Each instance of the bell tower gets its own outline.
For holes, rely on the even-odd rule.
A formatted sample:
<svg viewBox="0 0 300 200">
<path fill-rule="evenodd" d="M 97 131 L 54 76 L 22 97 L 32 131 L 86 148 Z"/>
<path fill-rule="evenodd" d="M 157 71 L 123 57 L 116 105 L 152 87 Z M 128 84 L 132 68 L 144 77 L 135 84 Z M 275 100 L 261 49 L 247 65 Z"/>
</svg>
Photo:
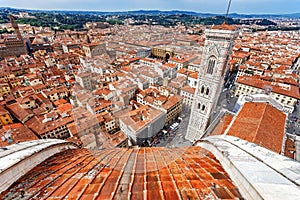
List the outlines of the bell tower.
<svg viewBox="0 0 300 200">
<path fill-rule="evenodd" d="M 188 130 L 185 138 L 192 142 L 201 138 L 205 133 L 206 128 L 209 126 L 211 119 L 216 107 L 217 102 L 221 92 L 224 75 L 226 71 L 227 65 L 233 44 L 237 34 L 235 27 L 227 25 L 225 21 L 222 25 L 215 26 L 205 31 L 205 42 L 202 56 L 202 60 L 200 68 L 202 71 L 199 72 L 198 85 L 197 85 L 191 111 L 191 116 L 189 121 Z"/>
<path fill-rule="evenodd" d="M 11 24 L 15 31 L 15 35 L 16 34 L 18 39 L 21 41 L 22 41 L 22 37 L 20 32 L 19 27 L 15 20 L 14 21 L 14 17 L 11 15 L 9 15 L 10 20 Z"/>
</svg>

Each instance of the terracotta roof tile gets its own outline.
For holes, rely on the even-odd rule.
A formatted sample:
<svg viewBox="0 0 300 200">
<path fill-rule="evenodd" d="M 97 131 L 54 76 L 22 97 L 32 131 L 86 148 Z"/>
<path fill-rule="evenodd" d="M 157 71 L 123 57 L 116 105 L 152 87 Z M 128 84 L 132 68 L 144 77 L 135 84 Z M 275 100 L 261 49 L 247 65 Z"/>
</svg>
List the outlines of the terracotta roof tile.
<svg viewBox="0 0 300 200">
<path fill-rule="evenodd" d="M 25 192 L 24 197 L 31 199 L 61 198 L 76 199 L 143 199 L 196 199 L 203 198 L 210 193 L 213 197 L 233 199 L 242 197 L 222 167 L 218 160 L 209 152 L 199 147 L 190 147 L 188 148 L 169 149 L 163 148 L 113 149 L 89 151 L 85 149 L 67 150 L 51 157 L 30 171 L 7 190 L 0 195 L 0 199 L 15 199 L 19 197 L 22 191 Z"/>
<path fill-rule="evenodd" d="M 282 144 L 285 128 L 286 115 L 280 111 L 270 105 L 266 103 L 258 103 L 246 102 L 230 127 L 227 135 L 232 135 L 247 141 L 252 142 L 269 149 L 275 152 L 279 153 L 281 152 Z"/>
<path fill-rule="evenodd" d="M 240 76 L 237 82 L 240 84 L 242 84 L 250 86 L 257 88 L 264 89 L 265 86 L 269 86 L 272 88 L 272 92 L 295 98 L 298 99 L 300 99 L 299 87 L 294 85 L 280 85 L 280 83 L 270 82 L 259 79 L 253 76 L 252 77 Z"/>
<path fill-rule="evenodd" d="M 285 146 L 283 147 L 285 147 L 284 154 L 285 156 L 293 159 L 295 158 L 295 155 L 294 155 L 296 152 L 295 144 L 295 140 L 288 135 L 286 136 L 288 136 L 285 142 Z"/>
<path fill-rule="evenodd" d="M 214 129 L 210 134 L 211 135 L 220 135 L 224 134 L 225 131 L 228 127 L 233 118 L 233 116 L 229 114 L 225 114 L 227 115 L 223 115 L 225 116 L 221 118 L 220 121 Z"/>
<path fill-rule="evenodd" d="M 0 140 L 0 147 L 6 146 L 14 143 L 24 142 L 26 141 L 37 140 L 38 138 L 32 131 L 20 123 L 13 123 L 15 124 L 6 125 L 1 128 L 3 129 L 0 129 L 0 139 L 7 131 L 11 131 L 10 132 L 13 142 L 7 143 L 9 142 Z"/>
<path fill-rule="evenodd" d="M 228 30 L 233 31 L 237 29 L 233 26 L 231 25 L 229 25 L 225 22 L 220 25 L 213 26 L 212 29 L 224 30 Z"/>
</svg>

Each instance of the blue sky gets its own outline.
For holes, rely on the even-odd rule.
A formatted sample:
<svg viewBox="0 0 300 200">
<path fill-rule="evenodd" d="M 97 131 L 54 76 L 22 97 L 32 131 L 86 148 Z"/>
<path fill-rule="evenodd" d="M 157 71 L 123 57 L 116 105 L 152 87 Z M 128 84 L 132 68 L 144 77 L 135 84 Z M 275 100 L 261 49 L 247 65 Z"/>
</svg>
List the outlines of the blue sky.
<svg viewBox="0 0 300 200">
<path fill-rule="evenodd" d="M 136 10 L 143 9 L 148 10 L 152 9 L 167 10 L 184 10 L 200 12 L 219 13 L 224 13 L 229 0 L 0 0 L 0 6 L 3 7 L 26 8 L 35 9 L 50 9 L 73 10 L 86 10 L 109 11 L 117 11 Z M 259 13 L 300 13 L 300 0 L 232 0 L 232 7 L 230 12 L 243 13 L 250 13 L 254 14 Z"/>
</svg>

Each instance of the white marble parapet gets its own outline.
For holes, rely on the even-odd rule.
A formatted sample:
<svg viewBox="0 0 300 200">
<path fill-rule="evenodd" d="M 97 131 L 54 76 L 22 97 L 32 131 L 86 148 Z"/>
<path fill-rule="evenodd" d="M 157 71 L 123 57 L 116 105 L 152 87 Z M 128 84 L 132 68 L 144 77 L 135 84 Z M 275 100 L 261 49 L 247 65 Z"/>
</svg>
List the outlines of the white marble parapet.
<svg viewBox="0 0 300 200">
<path fill-rule="evenodd" d="M 62 140 L 54 139 L 45 139 L 43 140 L 37 140 L 15 144 L 5 147 L 0 148 L 0 193 L 8 188 L 12 184 L 24 175 L 33 168 L 48 158 L 55 154 L 63 151 L 69 149 L 73 149 L 77 148 L 76 144 Z"/>
<path fill-rule="evenodd" d="M 299 199 L 300 191 L 300 163 L 252 143 L 240 139 L 232 136 L 223 136 L 214 136 L 208 137 L 203 140 L 196 143 L 195 145 L 200 146 L 212 152 L 220 162 L 235 184 L 238 185 L 241 193 L 246 199 L 270 199 L 274 200 L 289 199 Z"/>
</svg>

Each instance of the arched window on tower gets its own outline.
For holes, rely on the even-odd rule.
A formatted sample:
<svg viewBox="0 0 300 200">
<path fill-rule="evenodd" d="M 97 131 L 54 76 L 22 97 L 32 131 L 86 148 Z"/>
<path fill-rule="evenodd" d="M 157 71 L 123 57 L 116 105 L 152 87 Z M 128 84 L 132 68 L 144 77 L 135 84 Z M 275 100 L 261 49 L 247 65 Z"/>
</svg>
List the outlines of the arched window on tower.
<svg viewBox="0 0 300 200">
<path fill-rule="evenodd" d="M 206 91 L 206 95 L 209 95 L 209 88 L 207 88 Z"/>
<path fill-rule="evenodd" d="M 202 105 L 202 111 L 204 111 L 206 107 L 204 106 L 206 105 Z"/>
<path fill-rule="evenodd" d="M 215 65 L 216 63 L 216 57 L 212 56 L 208 59 L 208 65 L 207 66 L 206 73 L 211 74 L 213 74 Z"/>
<path fill-rule="evenodd" d="M 198 102 L 198 108 L 200 111 L 201 106 L 200 102 L 199 104 Z"/>
<path fill-rule="evenodd" d="M 203 94 L 205 89 L 203 85 L 201 88 L 201 94 Z"/>
</svg>

